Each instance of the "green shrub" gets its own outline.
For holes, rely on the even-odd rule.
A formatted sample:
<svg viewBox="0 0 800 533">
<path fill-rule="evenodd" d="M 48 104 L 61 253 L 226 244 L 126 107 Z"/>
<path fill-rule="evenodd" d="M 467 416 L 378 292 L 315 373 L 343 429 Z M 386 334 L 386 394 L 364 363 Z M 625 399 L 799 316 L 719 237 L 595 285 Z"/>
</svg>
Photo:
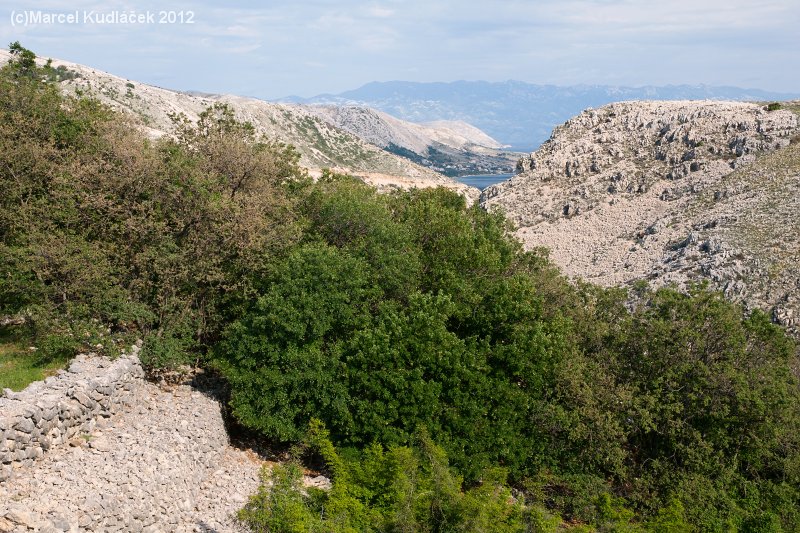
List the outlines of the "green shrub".
<svg viewBox="0 0 800 533">
<path fill-rule="evenodd" d="M 146 338 L 153 355 L 143 355 L 147 364 L 173 366 L 195 358 L 218 334 L 228 316 L 250 298 L 255 280 L 271 261 L 271 255 L 298 237 L 284 191 L 286 181 L 302 176 L 291 148 L 259 138 L 249 126 L 235 121 L 230 110 L 220 105 L 202 114 L 199 125 L 181 124 L 177 137 L 151 143 L 124 119 L 94 100 L 63 96 L 54 82 L 61 71 L 50 66 L 36 67 L 35 55 L 14 42 L 11 62 L 0 70 L 0 222 L 0 313 L 27 316 L 34 340 L 60 334 L 77 349 L 83 345 L 68 338 L 84 339 L 77 325 L 97 321 L 99 330 L 111 329 L 115 338 L 134 331 Z M 105 352 L 113 351 L 113 343 L 103 342 Z"/>
<path fill-rule="evenodd" d="M 687 521 L 685 509 L 680 500 L 674 498 L 670 500 L 668 505 L 658 510 L 657 514 L 646 524 L 646 530 L 655 533 L 689 533 L 695 530 Z"/>
<path fill-rule="evenodd" d="M 311 416 L 319 416 L 331 430 L 338 444 L 364 446 L 376 441 L 389 445 L 407 445 L 418 425 L 426 425 L 469 479 L 492 464 L 503 463 L 517 475 L 532 466 L 532 449 L 544 445 L 530 422 L 558 360 L 572 348 L 566 336 L 567 323 L 559 313 L 544 317 L 533 271 L 537 261 L 518 254 L 518 246 L 505 237 L 505 223 L 499 217 L 465 206 L 462 198 L 444 191 L 425 191 L 379 196 L 362 185 L 345 180 L 313 186 L 302 206 L 311 220 L 308 243 L 297 247 L 274 266 L 261 294 L 243 317 L 231 325 L 215 351 L 219 365 L 232 385 L 231 407 L 238 420 L 276 440 L 298 440 Z"/>
<path fill-rule="evenodd" d="M 629 497 L 635 506 L 651 510 L 668 504 L 668 493 L 678 497 L 685 506 L 688 521 L 702 529 L 738 528 L 761 508 L 771 509 L 796 508 L 798 503 L 770 504 L 774 484 L 799 479 L 796 464 L 800 418 L 798 382 L 791 369 L 796 358 L 796 345 L 760 311 L 743 320 L 742 309 L 724 300 L 722 296 L 696 287 L 685 294 L 666 289 L 644 294 L 627 321 L 597 355 L 603 374 L 614 376 L 614 382 L 594 380 L 603 389 L 615 387 L 614 395 L 600 389 L 592 397 L 600 400 L 599 406 L 577 404 L 578 413 L 588 407 L 618 414 L 616 428 L 624 428 L 617 441 L 620 449 L 625 450 L 627 466 L 617 474 L 622 479 L 635 479 L 636 488 Z M 796 524 L 796 518 L 784 515 L 787 524 Z M 797 503 L 800 493 L 794 490 L 790 499 Z M 616 409 L 607 402 L 617 402 Z"/>
<path fill-rule="evenodd" d="M 191 335 L 184 332 L 170 330 L 166 332 L 154 332 L 146 336 L 143 344 L 140 358 L 144 366 L 151 369 L 157 369 L 174 370 L 181 366 L 192 363 L 196 358 L 196 352 L 192 351 Z"/>
<path fill-rule="evenodd" d="M 60 360 L 62 361 L 70 359 L 77 351 L 81 344 L 77 339 L 70 335 L 63 335 L 51 334 L 43 337 L 37 343 L 37 357 L 42 364 L 53 361 Z"/>
<path fill-rule="evenodd" d="M 327 433 L 318 421 L 312 421 L 306 441 L 309 451 L 321 457 L 332 478 L 332 488 L 328 491 L 302 488 L 302 469 L 296 462 L 264 469 L 262 485 L 238 515 L 239 519 L 254 532 L 303 532 L 314 531 L 345 532 L 395 531 L 412 533 L 429 531 L 488 532 L 507 533 L 529 531 L 552 531 L 557 519 L 538 509 L 527 510 L 524 502 L 514 498 L 505 483 L 505 472 L 497 469 L 485 472 L 481 482 L 468 490 L 462 490 L 460 477 L 449 466 L 444 451 L 433 443 L 425 432 L 418 432 L 415 447 L 390 447 L 386 449 L 376 443 L 359 452 L 342 458 L 332 445 Z"/>
<path fill-rule="evenodd" d="M 786 524 L 797 524 L 798 491 L 790 488 L 797 477 L 797 454 L 800 417 L 797 379 L 792 374 L 796 346 L 760 312 L 743 320 L 742 309 L 699 287 L 684 294 L 668 289 L 652 292 L 641 286 L 629 295 L 620 290 L 568 285 L 541 254 L 524 253 L 508 238 L 503 220 L 466 206 L 459 197 L 441 190 L 378 195 L 351 180 L 332 177 L 299 190 L 301 214 L 306 220 L 305 242 L 280 259 L 260 282 L 258 299 L 228 329 L 214 352 L 217 363 L 232 385 L 231 406 L 237 419 L 277 441 L 297 441 L 311 416 L 322 417 L 337 445 L 364 448 L 377 441 L 389 446 L 410 446 L 416 426 L 425 425 L 462 475 L 474 482 L 491 465 L 504 465 L 517 482 L 529 476 L 532 501 L 569 519 L 617 530 L 634 529 L 667 507 L 675 496 L 686 508 L 686 521 L 700 529 L 737 528 L 766 508 Z"/>
</svg>

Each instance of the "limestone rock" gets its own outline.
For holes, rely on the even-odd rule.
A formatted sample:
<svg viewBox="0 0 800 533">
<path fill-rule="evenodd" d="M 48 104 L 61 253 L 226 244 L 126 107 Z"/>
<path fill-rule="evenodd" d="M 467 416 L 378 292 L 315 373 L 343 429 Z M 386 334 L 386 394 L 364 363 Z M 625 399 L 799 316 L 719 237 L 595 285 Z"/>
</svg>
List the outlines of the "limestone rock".
<svg viewBox="0 0 800 533">
<path fill-rule="evenodd" d="M 57 533 L 86 531 L 173 532 L 215 531 L 221 533 L 239 531 L 232 516 L 258 487 L 261 462 L 254 454 L 230 446 L 219 403 L 212 395 L 188 385 L 174 386 L 168 390 L 141 380 L 138 362 L 134 355 L 122 361 L 83 356 L 76 359 L 69 370 L 46 387 L 34 386 L 38 403 L 61 406 L 59 420 L 72 446 L 54 445 L 45 454 L 41 448 L 14 439 L 11 453 L 38 456 L 15 466 L 12 474 L 11 465 L 0 465 L 0 532 L 33 531 Z M 96 421 L 102 415 L 89 410 L 77 399 L 87 400 L 77 392 L 108 391 L 112 409 L 102 424 Z M 29 403 L 4 399 L 2 407 L 17 416 L 38 412 Z M 31 435 L 14 429 L 8 418 L 0 415 L 0 427 L 6 428 L 17 438 Z M 117 394 L 130 401 L 118 401 Z M 67 427 L 69 419 L 78 424 Z M 27 398 L 28 388 L 21 396 Z"/>
<path fill-rule="evenodd" d="M 480 201 L 485 208 L 501 207 L 518 227 L 517 235 L 528 248 L 543 246 L 550 249 L 552 259 L 569 275 L 604 285 L 631 284 L 644 278 L 656 286 L 674 284 L 680 287 L 703 279 L 749 309 L 762 308 L 793 334 L 800 337 L 800 325 L 786 311 L 798 316 L 798 303 L 782 304 L 787 297 L 800 295 L 800 224 L 800 124 L 794 110 L 800 109 L 800 102 L 772 112 L 757 104 L 708 101 L 614 103 L 595 110 L 588 110 L 555 129 L 550 139 L 538 150 L 519 161 L 517 176 L 484 191 Z"/>
<path fill-rule="evenodd" d="M 14 524 L 23 526 L 32 529 L 40 523 L 36 519 L 33 513 L 16 508 L 8 511 L 5 515 L 5 519 Z"/>
</svg>

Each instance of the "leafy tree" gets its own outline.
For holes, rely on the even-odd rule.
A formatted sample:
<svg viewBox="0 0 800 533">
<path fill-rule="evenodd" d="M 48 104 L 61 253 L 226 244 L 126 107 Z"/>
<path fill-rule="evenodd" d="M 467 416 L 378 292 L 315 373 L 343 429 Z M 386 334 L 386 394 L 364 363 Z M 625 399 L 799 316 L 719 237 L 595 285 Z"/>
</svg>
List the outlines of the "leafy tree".
<svg viewBox="0 0 800 533">
<path fill-rule="evenodd" d="M 18 40 L 9 45 L 9 51 L 12 56 L 9 65 L 15 77 L 20 77 L 35 78 L 40 74 L 36 64 L 36 56 L 34 52 L 23 47 Z"/>
<path fill-rule="evenodd" d="M 308 241 L 277 263 L 253 307 L 231 326 L 216 351 L 220 367 L 233 385 L 231 402 L 235 415 L 245 424 L 279 440 L 297 440 L 311 416 L 320 416 L 331 429 L 337 442 L 361 446 L 377 441 L 390 445 L 406 445 L 419 424 L 427 425 L 459 466 L 472 478 L 489 465 L 501 461 L 518 474 L 531 466 L 529 446 L 537 446 L 530 418 L 557 361 L 571 347 L 564 332 L 568 324 L 554 312 L 552 319 L 543 317 L 533 281 L 527 277 L 528 262 L 518 260 L 519 246 L 506 238 L 504 220 L 466 205 L 459 196 L 441 190 L 379 195 L 352 181 L 332 179 L 309 188 L 301 205 L 309 222 Z"/>
<path fill-rule="evenodd" d="M 204 113 L 199 127 L 183 123 L 179 140 L 165 139 L 155 143 L 146 139 L 130 122 L 92 99 L 64 97 L 44 71 L 25 77 L 19 73 L 35 66 L 30 53 L 20 46 L 13 47 L 16 58 L 0 72 L 0 187 L 4 190 L 0 205 L 0 313 L 25 315 L 34 341 L 55 332 L 66 338 L 91 339 L 110 328 L 115 336 L 133 330 L 146 337 L 146 363 L 165 367 L 194 360 L 206 344 L 213 341 L 228 313 L 250 299 L 255 279 L 271 260 L 271 255 L 298 237 L 285 193 L 285 181 L 303 177 L 295 154 L 286 147 L 260 139 L 245 125 L 239 125 L 225 109 Z"/>
</svg>

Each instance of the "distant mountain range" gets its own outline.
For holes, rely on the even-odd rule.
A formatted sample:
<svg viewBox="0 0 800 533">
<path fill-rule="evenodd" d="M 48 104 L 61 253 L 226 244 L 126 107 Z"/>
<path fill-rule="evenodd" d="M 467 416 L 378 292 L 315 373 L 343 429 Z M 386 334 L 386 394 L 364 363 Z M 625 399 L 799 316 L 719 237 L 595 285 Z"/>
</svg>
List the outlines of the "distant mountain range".
<svg viewBox="0 0 800 533">
<path fill-rule="evenodd" d="M 771 101 L 800 99 L 800 93 L 788 94 L 732 87 L 693 85 L 630 87 L 591 85 L 564 86 L 538 85 L 517 81 L 496 82 L 474 81 L 459 81 L 447 83 L 427 83 L 393 81 L 369 83 L 357 89 L 337 94 L 324 94 L 309 98 L 290 96 L 281 101 L 310 104 L 365 105 L 377 109 L 401 119 L 421 123 L 442 120 L 463 121 L 482 130 L 514 151 L 532 151 L 549 137 L 553 128 L 589 107 L 597 107 L 614 102 L 634 100 L 706 100 Z"/>
</svg>

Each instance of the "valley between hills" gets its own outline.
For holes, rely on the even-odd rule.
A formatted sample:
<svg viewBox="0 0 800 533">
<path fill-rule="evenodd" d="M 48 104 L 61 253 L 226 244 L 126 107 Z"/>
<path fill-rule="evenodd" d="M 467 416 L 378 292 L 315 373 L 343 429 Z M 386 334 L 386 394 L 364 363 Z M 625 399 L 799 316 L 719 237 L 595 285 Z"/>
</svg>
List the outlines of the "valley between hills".
<svg viewBox="0 0 800 533">
<path fill-rule="evenodd" d="M 151 86 L 62 60 L 46 63 L 0 50 L 2 90 L 0 242 L 0 355 L 66 366 L 20 392 L 5 388 L 0 403 L 0 533 L 104 531 L 514 531 L 794 531 L 800 524 L 800 101 L 744 102 L 702 100 L 624 101 L 585 110 L 556 128 L 537 151 L 520 154 L 475 126 L 460 120 L 410 122 L 354 102 L 273 103 L 241 96 L 189 93 Z M 506 172 L 515 176 L 480 191 L 454 179 L 464 174 Z"/>
<path fill-rule="evenodd" d="M 540 149 L 528 155 L 505 151 L 503 145 L 475 127 L 455 120 L 415 124 L 341 98 L 338 104 L 277 104 L 239 96 L 189 93 L 153 87 L 62 60 L 53 61 L 78 75 L 60 83 L 65 93 L 90 95 L 132 116 L 151 137 L 162 137 L 174 128 L 170 115 L 182 113 L 194 121 L 202 110 L 215 103 L 230 103 L 240 119 L 253 123 L 259 133 L 296 147 L 311 175 L 320 175 L 322 168 L 353 174 L 380 188 L 446 186 L 476 201 L 480 193 L 441 174 L 517 173 L 510 181 L 489 188 L 480 197 L 481 206 L 502 209 L 517 228 L 516 234 L 528 248 L 547 247 L 553 260 L 570 276 L 605 285 L 629 284 L 642 279 L 659 285 L 706 281 L 732 299 L 767 311 L 794 334 L 798 334 L 800 279 L 794 273 L 798 258 L 799 219 L 794 214 L 799 167 L 797 101 L 770 112 L 761 104 L 714 101 L 647 101 L 619 103 L 585 111 L 557 128 Z M 0 60 L 8 61 L 8 53 L 0 50 Z M 439 159 L 425 159 L 433 152 Z"/>
</svg>

